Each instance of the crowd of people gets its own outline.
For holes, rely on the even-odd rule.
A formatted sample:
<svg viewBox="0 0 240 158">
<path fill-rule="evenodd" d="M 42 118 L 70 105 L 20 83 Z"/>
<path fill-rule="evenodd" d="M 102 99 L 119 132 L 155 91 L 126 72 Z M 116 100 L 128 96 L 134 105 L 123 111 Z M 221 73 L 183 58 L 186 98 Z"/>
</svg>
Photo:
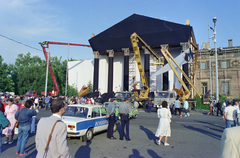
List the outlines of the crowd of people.
<svg viewBox="0 0 240 158">
<path fill-rule="evenodd" d="M 36 116 L 39 111 L 38 109 L 45 108 L 46 111 L 50 109 L 53 113 L 58 110 L 52 111 L 54 109 L 53 105 L 54 101 L 61 100 L 65 105 L 74 104 L 82 104 L 80 103 L 89 104 L 96 104 L 96 99 L 84 97 L 73 97 L 65 96 L 67 97 L 62 96 L 58 97 L 46 96 L 48 97 L 40 96 L 35 96 L 37 97 L 32 96 L 28 97 L 20 96 L 14 96 L 8 95 L 6 96 L 2 95 L 0 99 L 0 141 L 1 141 L 0 146 L 0 154 L 1 156 L 2 135 L 5 135 L 5 140 L 3 141 L 3 145 L 7 145 L 13 143 L 14 134 L 17 133 L 18 135 L 16 150 L 16 154 L 19 154 L 20 156 L 28 154 L 25 151 L 25 146 L 27 142 L 30 133 L 35 133 L 35 126 Z M 59 104 L 59 101 L 57 103 Z"/>
<path fill-rule="evenodd" d="M 53 114 L 49 117 L 41 118 L 37 126 L 36 136 L 35 139 L 37 152 L 37 157 L 42 157 L 47 155 L 51 157 L 71 157 L 67 143 L 66 135 L 67 135 L 66 125 L 60 119 L 65 112 L 68 104 L 95 104 L 96 100 L 92 98 L 76 97 L 63 97 L 65 96 L 55 97 L 48 96 L 45 98 L 44 96 L 30 97 L 10 97 L 6 98 L 0 97 L 3 99 L 7 99 L 7 104 L 5 108 L 1 102 L 0 105 L 0 133 L 0 141 L 2 141 L 2 133 L 6 137 L 3 143 L 5 145 L 14 143 L 13 142 L 14 133 L 16 126 L 18 130 L 18 136 L 16 150 L 16 154 L 22 155 L 26 155 L 25 148 L 30 132 L 35 134 L 35 118 L 40 108 L 50 109 Z M 238 101 L 229 101 L 227 102 L 223 101 L 222 108 L 220 102 L 217 103 L 211 102 L 209 114 L 213 114 L 214 107 L 217 107 L 217 116 L 219 112 L 226 119 L 226 129 L 237 125 L 240 126 L 240 109 Z M 155 136 L 160 138 L 159 139 L 156 144 L 161 145 L 162 138 L 164 138 L 164 146 L 169 146 L 167 141 L 171 134 L 171 129 L 170 124 L 172 115 L 167 102 L 163 100 L 161 108 L 157 109 L 157 115 L 159 119 L 158 127 Z M 126 140 L 130 142 L 129 127 L 129 114 L 131 111 L 131 107 L 127 96 L 119 106 L 119 111 L 121 118 L 120 140 L 124 140 L 124 134 Z M 113 130 L 115 119 L 116 105 L 115 107 L 116 98 L 111 98 L 106 115 L 109 119 L 109 123 L 107 131 L 107 138 L 112 139 L 116 139 L 113 135 Z M 229 138 L 229 130 L 225 129 L 222 138 L 222 150 L 225 150 L 225 146 L 226 142 Z M 175 102 L 175 116 L 178 111 L 181 116 L 180 102 L 178 97 Z M 188 102 L 184 101 L 183 108 L 185 112 L 185 117 L 190 116 L 188 112 Z M 49 139 L 49 132 L 54 140 Z M 0 143 L 0 155 L 1 153 L 1 149 L 2 143 Z M 125 128 L 127 132 L 124 132 Z"/>
</svg>

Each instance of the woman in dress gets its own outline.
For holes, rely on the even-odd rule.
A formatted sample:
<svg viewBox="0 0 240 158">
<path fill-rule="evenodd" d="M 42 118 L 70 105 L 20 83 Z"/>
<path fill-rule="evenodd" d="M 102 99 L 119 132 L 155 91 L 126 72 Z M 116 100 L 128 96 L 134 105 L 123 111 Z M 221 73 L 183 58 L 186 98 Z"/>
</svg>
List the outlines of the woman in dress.
<svg viewBox="0 0 240 158">
<path fill-rule="evenodd" d="M 164 141 L 164 144 L 165 146 L 169 146 L 169 144 L 167 142 L 168 137 L 172 136 L 171 135 L 170 123 L 171 119 L 172 115 L 171 117 L 171 113 L 170 111 L 167 107 L 167 102 L 165 101 L 162 102 L 162 106 L 161 110 L 160 107 L 157 112 L 158 117 L 159 119 L 160 117 L 159 122 L 158 128 L 155 135 L 157 137 L 159 137 L 159 141 L 157 143 L 159 146 L 161 143 L 161 141 L 164 136 L 165 143 Z"/>
<path fill-rule="evenodd" d="M 4 113 L 9 121 L 11 125 L 10 127 L 6 127 L 2 132 L 2 134 L 5 134 L 6 138 L 6 142 L 5 140 L 4 144 L 12 144 L 13 142 L 13 130 L 15 126 L 16 120 L 14 116 L 18 109 L 18 106 L 14 104 L 13 105 L 13 100 L 14 99 L 10 98 L 7 100 L 8 104 L 5 108 L 5 113 Z M 10 141 L 9 139 L 10 136 Z"/>
<path fill-rule="evenodd" d="M 28 153 L 24 152 L 25 150 L 25 146 L 27 142 L 29 134 L 31 124 L 33 115 L 34 116 L 36 116 L 37 112 L 36 114 L 35 106 L 33 106 L 33 101 L 31 100 L 27 100 L 25 103 L 25 107 L 20 110 L 16 112 L 15 117 L 15 119 L 18 119 L 19 116 L 19 118 L 18 137 L 16 152 L 16 154 L 19 154 L 20 156 L 25 155 Z M 20 113 L 20 117 L 19 115 Z"/>
</svg>

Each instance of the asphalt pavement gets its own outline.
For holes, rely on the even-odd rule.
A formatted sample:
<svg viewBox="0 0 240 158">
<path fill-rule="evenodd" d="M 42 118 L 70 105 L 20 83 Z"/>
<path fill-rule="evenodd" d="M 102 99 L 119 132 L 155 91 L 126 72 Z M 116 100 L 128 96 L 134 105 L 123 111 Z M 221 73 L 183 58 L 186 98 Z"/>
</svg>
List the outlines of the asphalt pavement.
<svg viewBox="0 0 240 158">
<path fill-rule="evenodd" d="M 115 158 L 166 158 L 203 158 L 201 157 L 218 158 L 220 155 L 220 142 L 222 133 L 225 127 L 225 121 L 221 120 L 221 116 L 212 116 L 206 115 L 207 111 L 202 110 L 192 111 L 190 113 L 190 117 L 184 117 L 181 119 L 177 116 L 173 115 L 171 125 L 171 136 L 168 140 L 169 146 L 165 147 L 162 143 L 159 147 L 157 143 L 158 138 L 155 135 L 159 120 L 154 108 L 151 113 L 147 113 L 144 109 L 139 109 L 139 117 L 130 120 L 130 135 L 131 141 L 121 140 L 118 139 L 112 140 L 106 138 L 107 133 L 103 132 L 96 134 L 91 142 L 82 142 L 82 140 L 78 138 L 68 138 L 68 145 L 73 158 Z M 2 151 L 1 158 L 13 158 L 20 157 L 15 154 L 17 139 L 17 134 L 14 137 L 14 143 L 10 145 L 2 145 Z M 31 158 L 35 158 L 37 153 L 35 146 L 35 134 L 31 134 L 26 145 L 26 149 L 27 155 L 22 157 Z M 40 108 L 37 119 L 51 115 L 51 112 Z M 118 129 L 114 134 L 115 138 L 119 138 L 120 127 L 120 123 L 118 120 Z M 2 141 L 5 140 L 4 136 Z"/>
</svg>

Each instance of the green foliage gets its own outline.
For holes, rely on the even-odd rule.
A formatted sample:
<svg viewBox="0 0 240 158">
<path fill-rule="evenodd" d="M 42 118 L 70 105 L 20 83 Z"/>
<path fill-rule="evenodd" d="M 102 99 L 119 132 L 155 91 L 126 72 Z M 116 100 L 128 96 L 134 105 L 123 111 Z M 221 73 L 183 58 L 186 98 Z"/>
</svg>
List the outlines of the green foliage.
<svg viewBox="0 0 240 158">
<path fill-rule="evenodd" d="M 0 91 L 3 92 L 10 91 L 8 92 L 13 92 L 14 90 L 14 84 L 13 80 L 11 76 L 11 66 L 9 66 L 5 63 L 3 63 L 3 59 L 4 60 L 0 54 Z"/>
<path fill-rule="evenodd" d="M 73 86 L 68 85 L 67 88 L 67 95 L 70 96 L 77 96 L 78 92 L 77 88 L 74 84 Z"/>
<path fill-rule="evenodd" d="M 196 101 L 196 108 L 199 109 L 208 110 L 209 109 L 209 105 L 208 104 L 204 104 L 203 105 L 202 100 L 197 94 L 194 98 Z M 203 95 L 203 97 L 204 97 L 204 96 Z"/>
<path fill-rule="evenodd" d="M 93 86 L 90 80 L 87 85 L 88 88 L 89 86 L 89 93 L 92 93 L 93 91 Z"/>
</svg>

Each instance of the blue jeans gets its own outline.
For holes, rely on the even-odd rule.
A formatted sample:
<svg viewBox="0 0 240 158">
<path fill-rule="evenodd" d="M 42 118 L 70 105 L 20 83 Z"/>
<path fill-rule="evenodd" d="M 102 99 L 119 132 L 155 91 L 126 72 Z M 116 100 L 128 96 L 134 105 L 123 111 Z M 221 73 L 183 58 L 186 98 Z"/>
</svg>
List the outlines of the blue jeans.
<svg viewBox="0 0 240 158">
<path fill-rule="evenodd" d="M 48 110 L 49 107 L 49 103 L 46 103 L 45 106 L 45 110 Z"/>
<path fill-rule="evenodd" d="M 230 128 L 236 126 L 236 125 L 235 121 L 231 120 L 226 120 L 226 128 Z"/>
<path fill-rule="evenodd" d="M 31 130 L 31 132 L 35 132 L 35 122 L 36 116 L 32 116 Z"/>
<path fill-rule="evenodd" d="M 24 153 L 26 143 L 27 143 L 28 138 L 30 129 L 30 125 L 23 126 L 19 125 L 18 132 L 18 138 L 16 152 L 20 152 L 20 154 Z"/>
<path fill-rule="evenodd" d="M 0 134 L 0 155 L 1 157 L 1 152 L 2 140 L 2 131 Z"/>
</svg>

